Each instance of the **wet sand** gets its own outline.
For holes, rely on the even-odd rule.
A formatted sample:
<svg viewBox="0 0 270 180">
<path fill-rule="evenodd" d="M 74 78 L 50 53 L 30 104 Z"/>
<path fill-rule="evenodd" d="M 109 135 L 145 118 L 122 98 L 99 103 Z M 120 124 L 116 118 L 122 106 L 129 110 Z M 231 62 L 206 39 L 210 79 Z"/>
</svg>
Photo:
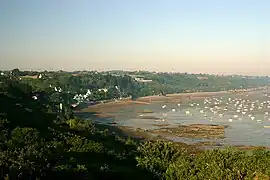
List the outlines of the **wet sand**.
<svg viewBox="0 0 270 180">
<path fill-rule="evenodd" d="M 110 113 L 117 112 L 121 108 L 125 108 L 126 106 L 130 106 L 138 104 L 146 105 L 151 104 L 156 102 L 173 103 L 180 103 L 186 100 L 194 100 L 208 97 L 226 95 L 240 94 L 244 94 L 247 92 L 233 92 L 224 91 L 220 92 L 202 92 L 190 93 L 170 94 L 166 96 L 151 96 L 138 98 L 137 100 L 121 100 L 90 106 L 84 109 L 80 110 L 80 112 L 94 112 L 99 117 L 111 117 Z M 166 140 L 166 139 L 160 131 L 154 132 L 156 131 L 148 131 L 143 129 L 117 125 L 116 126 L 125 132 L 129 135 L 135 137 L 139 137 L 150 140 Z M 200 133 L 197 132 L 192 134 L 188 132 L 188 128 L 184 127 L 179 127 L 182 129 L 178 133 L 179 128 L 174 130 L 177 131 L 178 137 L 186 136 L 191 137 L 195 137 L 199 135 L 201 137 L 207 137 L 207 135 L 214 137 L 215 136 L 219 137 L 223 137 L 224 129 L 220 128 L 213 134 L 209 133 L 214 129 L 206 129 L 201 126 L 200 129 Z M 195 148 L 199 148 L 207 146 L 214 146 L 212 145 L 218 146 L 214 142 L 208 141 L 206 142 L 201 142 L 190 145 L 182 142 L 175 142 L 177 143 L 184 144 L 189 147 Z M 258 148 L 257 146 L 236 146 L 237 149 L 246 150 L 250 150 Z M 248 93 L 260 93 L 265 90 L 249 90 Z M 151 114 L 150 110 L 143 112 L 137 112 L 140 113 L 145 113 L 146 118 L 148 113 Z M 153 126 L 164 126 L 157 124 L 153 124 Z M 194 130 L 194 126 L 189 129 Z M 166 127 L 162 127 L 165 129 L 170 129 Z M 182 133 L 181 131 L 184 131 L 187 133 Z M 168 134 L 168 132 L 165 133 Z"/>
<path fill-rule="evenodd" d="M 126 136 L 130 136 L 135 138 L 137 139 L 155 141 L 157 140 L 161 141 L 171 141 L 169 140 L 165 138 L 161 135 L 149 132 L 139 128 L 135 129 L 131 127 L 122 126 L 118 126 L 119 129 L 124 132 Z M 182 142 L 176 142 L 172 141 L 170 142 L 173 142 L 181 148 L 187 149 L 186 150 L 187 152 L 191 154 L 196 154 L 200 153 L 204 150 L 208 148 L 205 147 L 219 147 L 224 148 L 222 144 L 219 144 L 211 141 L 199 142 L 192 144 L 190 144 Z M 263 149 L 270 150 L 270 147 L 256 146 L 249 146 L 240 145 L 236 146 L 231 146 L 234 148 L 240 150 L 246 151 L 250 151 L 261 148 Z"/>
<path fill-rule="evenodd" d="M 116 109 L 123 107 L 136 104 L 148 105 L 155 102 L 159 102 L 174 103 L 172 102 L 180 103 L 183 101 L 188 100 L 192 100 L 214 96 L 220 95 L 231 94 L 234 92 L 223 91 L 219 91 L 221 92 L 203 92 L 189 93 L 169 94 L 165 96 L 148 96 L 139 98 L 136 100 L 120 100 L 97 104 L 96 105 L 92 105 L 86 108 L 79 110 L 82 112 L 96 112 L 100 113 L 109 112 L 114 112 L 118 110 Z"/>
<path fill-rule="evenodd" d="M 130 127 L 122 126 L 118 126 L 119 129 L 124 132 L 126 136 L 130 136 L 135 138 L 138 139 L 150 141 L 169 141 L 161 136 L 154 134 L 149 133 L 149 132 L 139 128 L 135 129 Z M 187 153 L 192 154 L 197 154 L 202 152 L 202 150 L 201 145 L 191 145 L 186 143 L 180 142 L 174 142 L 179 148 L 184 149 Z"/>
<path fill-rule="evenodd" d="M 105 103 L 101 103 L 99 104 L 89 106 L 86 108 L 79 110 L 81 112 L 95 112 L 102 113 L 109 112 L 113 112 L 117 111 L 118 108 L 124 107 L 129 105 L 140 104 L 146 105 L 151 104 L 146 102 L 141 101 L 129 100 L 119 100 L 117 101 L 113 101 Z"/>
<path fill-rule="evenodd" d="M 198 138 L 215 139 L 224 138 L 224 129 L 227 127 L 223 126 L 207 124 L 192 124 L 190 125 L 181 125 L 177 127 L 171 128 L 162 128 L 150 131 L 150 132 L 155 133 L 164 137 L 174 135 L 172 136 L 179 137 L 185 137 Z"/>
<path fill-rule="evenodd" d="M 165 96 L 160 96 L 158 95 L 141 97 L 136 100 L 125 99 L 121 100 L 107 102 L 89 106 L 89 107 L 85 108 L 79 111 L 88 112 L 113 112 L 117 110 L 117 108 L 123 107 L 136 104 L 148 105 L 154 102 L 178 103 L 180 103 L 186 100 L 191 100 L 202 99 L 208 97 L 233 94 L 244 94 L 248 92 L 249 94 L 252 93 L 256 93 L 264 91 L 265 90 L 261 90 L 247 89 L 246 91 L 242 91 L 234 92 L 228 91 L 208 92 L 196 92 L 186 93 L 168 94 Z"/>
</svg>

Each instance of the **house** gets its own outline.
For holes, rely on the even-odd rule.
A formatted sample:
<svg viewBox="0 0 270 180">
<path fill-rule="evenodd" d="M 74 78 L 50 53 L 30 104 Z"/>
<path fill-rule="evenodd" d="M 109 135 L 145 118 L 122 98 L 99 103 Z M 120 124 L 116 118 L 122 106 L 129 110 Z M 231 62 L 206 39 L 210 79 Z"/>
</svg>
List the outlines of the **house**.
<svg viewBox="0 0 270 180">
<path fill-rule="evenodd" d="M 88 89 L 86 94 L 89 95 L 93 94 L 90 92 L 92 91 Z"/>
<path fill-rule="evenodd" d="M 145 83 L 152 82 L 152 80 L 148 80 L 141 78 L 139 78 L 135 77 L 135 81 Z"/>
<path fill-rule="evenodd" d="M 197 77 L 197 79 L 202 80 L 207 80 L 208 78 L 209 77 L 200 76 L 202 77 Z"/>
<path fill-rule="evenodd" d="M 36 96 L 32 96 L 33 99 L 36 100 L 39 98 Z"/>
<path fill-rule="evenodd" d="M 76 104 L 72 104 L 70 105 L 74 108 L 78 106 L 80 104 L 78 103 L 74 103 Z"/>
<path fill-rule="evenodd" d="M 108 89 L 104 88 L 100 89 L 98 89 L 99 92 L 103 91 L 104 93 L 108 92 Z"/>
</svg>

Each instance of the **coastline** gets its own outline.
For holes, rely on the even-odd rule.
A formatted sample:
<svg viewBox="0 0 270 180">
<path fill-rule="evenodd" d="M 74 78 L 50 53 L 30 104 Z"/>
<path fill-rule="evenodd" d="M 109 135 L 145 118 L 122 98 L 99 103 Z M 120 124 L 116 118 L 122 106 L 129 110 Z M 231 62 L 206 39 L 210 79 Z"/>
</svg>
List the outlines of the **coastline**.
<svg viewBox="0 0 270 180">
<path fill-rule="evenodd" d="M 125 99 L 123 100 L 113 101 L 89 106 L 77 112 L 89 112 L 94 113 L 98 117 L 114 117 L 110 113 L 116 112 L 120 108 L 131 105 L 137 104 L 146 105 L 157 102 L 180 103 L 186 100 L 190 100 L 215 96 L 220 95 L 227 95 L 253 93 L 261 93 L 265 90 L 259 89 L 251 89 L 251 90 L 240 92 L 221 91 L 217 92 L 201 92 L 187 93 L 169 94 L 165 96 L 149 96 L 141 97 L 136 100 Z M 169 140 L 158 134 L 154 135 L 142 129 L 137 129 L 132 127 L 122 126 L 114 124 L 113 126 L 115 126 L 128 136 L 135 138 L 141 138 L 145 140 L 163 140 L 167 141 Z M 204 143 L 189 144 L 182 142 L 174 142 L 181 145 L 192 149 L 202 150 L 206 147 L 210 147 L 214 145 L 211 141 Z M 270 147 L 253 146 L 240 145 L 236 146 L 231 146 L 241 150 L 247 150 L 247 151 L 259 148 L 264 148 L 269 149 Z"/>
<path fill-rule="evenodd" d="M 202 92 L 194 92 L 178 93 L 168 94 L 165 96 L 161 96 L 157 95 L 140 97 L 135 100 L 127 99 L 117 100 L 115 101 L 111 100 L 107 102 L 95 104 L 96 105 L 91 105 L 85 108 L 78 110 L 81 112 L 94 112 L 94 110 L 98 110 L 99 113 L 103 113 L 101 112 L 107 109 L 107 110 L 112 108 L 112 110 L 116 108 L 122 107 L 124 106 L 137 104 L 148 105 L 152 103 L 153 102 L 159 102 L 176 103 L 180 103 L 185 100 L 192 100 L 209 97 L 219 95 L 237 94 L 254 93 L 262 92 L 263 91 L 270 88 L 270 87 L 263 87 L 259 88 L 252 88 L 243 90 L 227 91 L 222 91 Z"/>
<path fill-rule="evenodd" d="M 78 112 L 96 112 L 101 113 L 112 112 L 122 107 L 136 104 L 147 105 L 156 102 L 178 103 L 180 103 L 186 100 L 192 100 L 209 97 L 218 95 L 239 94 L 254 91 L 260 91 L 258 90 L 247 90 L 249 91 L 233 92 L 227 91 L 207 92 L 200 92 L 182 93 L 168 94 L 165 96 L 153 95 L 155 96 L 146 96 L 137 98 L 136 100 L 126 99 L 114 101 L 110 101 L 93 105 L 91 105 L 85 108 L 78 110 Z"/>
<path fill-rule="evenodd" d="M 125 138 L 131 137 L 138 140 L 145 141 L 168 141 L 172 142 L 180 147 L 185 149 L 191 154 L 197 154 L 202 152 L 206 150 L 218 148 L 224 149 L 225 148 L 231 147 L 238 150 L 243 151 L 251 151 L 257 149 L 261 149 L 270 150 L 270 147 L 261 146 L 245 145 L 239 145 L 225 146 L 209 141 L 193 143 L 192 144 L 180 141 L 173 141 L 168 139 L 163 136 L 156 134 L 152 134 L 144 130 L 139 128 L 135 129 L 131 127 L 123 126 L 117 126 L 118 129 L 124 133 Z M 110 129 L 110 125 L 107 125 L 109 129 Z"/>
</svg>

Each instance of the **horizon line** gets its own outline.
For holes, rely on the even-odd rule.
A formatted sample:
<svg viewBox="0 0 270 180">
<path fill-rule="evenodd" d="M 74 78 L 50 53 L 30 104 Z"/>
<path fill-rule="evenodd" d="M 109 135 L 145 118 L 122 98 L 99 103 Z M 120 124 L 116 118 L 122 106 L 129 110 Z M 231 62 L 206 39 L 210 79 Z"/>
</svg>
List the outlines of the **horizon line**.
<svg viewBox="0 0 270 180">
<path fill-rule="evenodd" d="M 234 73 L 236 74 L 227 73 L 229 74 L 222 72 L 224 73 L 216 73 L 198 72 L 192 72 L 188 71 L 184 72 L 178 71 L 159 71 L 153 70 L 155 71 L 147 70 L 142 70 L 144 69 L 136 70 L 118 69 L 99 70 L 87 70 L 83 69 L 79 70 L 68 70 L 53 68 L 43 69 L 39 68 L 33 69 L 29 69 L 21 68 L 23 69 L 17 68 L 6 70 L 8 69 L 0 69 L 0 71 L 11 71 L 15 69 L 19 69 L 21 71 L 25 71 L 44 72 L 46 71 L 51 72 L 57 72 L 61 71 L 66 72 L 77 72 L 75 71 L 82 72 L 100 72 L 98 73 L 105 72 L 115 71 L 132 72 L 140 72 L 159 73 L 163 73 L 182 74 L 186 74 L 193 75 L 191 74 L 198 75 L 206 75 L 225 76 L 240 76 L 259 77 L 270 77 L 267 75 L 254 75 L 240 74 Z"/>
</svg>

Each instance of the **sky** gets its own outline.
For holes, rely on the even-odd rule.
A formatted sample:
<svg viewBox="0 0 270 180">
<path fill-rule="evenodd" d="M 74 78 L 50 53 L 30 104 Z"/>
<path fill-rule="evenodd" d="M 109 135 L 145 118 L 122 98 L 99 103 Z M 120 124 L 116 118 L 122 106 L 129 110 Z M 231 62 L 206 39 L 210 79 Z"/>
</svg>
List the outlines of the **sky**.
<svg viewBox="0 0 270 180">
<path fill-rule="evenodd" d="M 132 70 L 166 71 L 200 73 L 265 75 L 270 75 L 270 1 L 266 0 L 180 0 L 56 0 L 0 0 L 0 69 L 45 70 L 111 70 L 115 69 Z"/>
</svg>

